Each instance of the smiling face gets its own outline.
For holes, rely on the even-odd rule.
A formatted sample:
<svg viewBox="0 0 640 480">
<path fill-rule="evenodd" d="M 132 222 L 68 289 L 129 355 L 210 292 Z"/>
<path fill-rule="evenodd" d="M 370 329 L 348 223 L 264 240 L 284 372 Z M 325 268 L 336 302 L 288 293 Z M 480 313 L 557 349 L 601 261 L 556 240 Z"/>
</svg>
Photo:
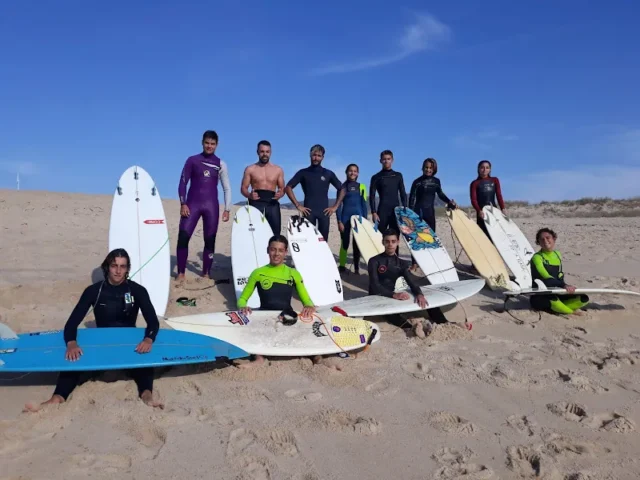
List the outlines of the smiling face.
<svg viewBox="0 0 640 480">
<path fill-rule="evenodd" d="M 491 165 L 487 162 L 482 162 L 478 167 L 478 173 L 481 179 L 482 178 L 486 178 L 490 175 L 491 171 Z"/>
<path fill-rule="evenodd" d="M 544 251 L 550 252 L 554 250 L 555 246 L 556 240 L 552 234 L 548 232 L 541 232 L 538 237 L 538 243 Z"/>
<path fill-rule="evenodd" d="M 284 261 L 286 257 L 287 253 L 287 247 L 283 242 L 273 240 L 268 247 L 268 253 L 271 265 L 276 266 L 281 265 Z"/>
<path fill-rule="evenodd" d="M 423 171 L 424 175 L 429 177 L 434 175 L 434 166 L 432 162 L 426 162 Z"/>
<path fill-rule="evenodd" d="M 358 167 L 354 166 L 350 166 L 347 171 L 347 176 L 348 180 L 352 181 L 356 181 L 358 177 L 359 173 Z"/>
<path fill-rule="evenodd" d="M 258 148 L 257 153 L 261 164 L 265 164 L 269 162 L 270 161 L 271 153 L 271 147 L 268 145 L 261 144 Z"/>
<path fill-rule="evenodd" d="M 215 139 L 211 138 L 205 138 L 202 143 L 203 147 L 203 152 L 208 155 L 210 155 L 214 153 L 217 147 L 217 142 Z"/>
<path fill-rule="evenodd" d="M 388 255 L 394 255 L 396 251 L 399 242 L 399 238 L 395 235 L 385 235 L 383 238 L 383 245 L 385 249 L 385 253 Z"/>
</svg>

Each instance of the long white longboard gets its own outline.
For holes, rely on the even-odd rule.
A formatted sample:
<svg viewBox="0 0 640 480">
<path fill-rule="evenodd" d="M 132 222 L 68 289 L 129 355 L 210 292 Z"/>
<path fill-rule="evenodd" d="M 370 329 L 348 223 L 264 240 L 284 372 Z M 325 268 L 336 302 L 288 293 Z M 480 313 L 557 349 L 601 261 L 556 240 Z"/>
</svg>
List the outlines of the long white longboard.
<svg viewBox="0 0 640 480">
<path fill-rule="evenodd" d="M 251 314 L 245 315 L 237 311 L 232 311 L 204 314 L 199 314 L 170 318 L 165 321 L 173 329 L 210 336 L 230 343 L 252 354 L 271 356 L 305 356 L 334 354 L 363 348 L 379 340 L 381 331 L 376 324 L 361 319 L 345 317 L 335 313 L 318 314 L 308 319 L 298 318 L 294 325 L 286 325 L 277 318 L 280 312 L 255 310 Z"/>
<path fill-rule="evenodd" d="M 130 256 L 131 263 L 130 278 L 146 288 L 157 315 L 163 316 L 166 310 L 170 287 L 170 261 L 169 238 L 165 215 L 159 192 L 152 177 L 141 166 L 131 166 L 121 176 L 114 194 L 112 205 L 109 230 L 109 250 L 124 248 Z"/>
<path fill-rule="evenodd" d="M 554 287 L 552 288 L 547 287 L 540 281 L 536 279 L 536 284 L 539 288 L 530 288 L 519 290 L 502 292 L 505 296 L 528 295 L 548 295 L 552 294 L 569 295 L 569 293 L 566 289 Z M 632 291 L 616 289 L 598 288 L 576 288 L 574 294 L 608 294 L 627 295 L 640 296 L 640 293 Z"/>
</svg>

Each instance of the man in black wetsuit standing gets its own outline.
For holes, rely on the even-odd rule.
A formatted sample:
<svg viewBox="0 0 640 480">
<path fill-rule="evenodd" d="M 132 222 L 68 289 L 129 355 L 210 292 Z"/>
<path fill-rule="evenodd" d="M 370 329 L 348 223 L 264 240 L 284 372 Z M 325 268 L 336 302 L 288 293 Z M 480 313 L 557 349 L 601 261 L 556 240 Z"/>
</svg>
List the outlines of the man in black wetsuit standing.
<svg viewBox="0 0 640 480">
<path fill-rule="evenodd" d="M 410 263 L 399 258 L 395 252 L 399 241 L 399 234 L 390 228 L 384 232 L 383 237 L 384 252 L 371 258 L 368 263 L 369 283 L 369 295 L 379 295 L 400 300 L 410 300 L 411 296 L 406 292 L 395 292 L 395 283 L 401 275 L 405 280 L 419 305 L 422 310 L 427 309 L 428 303 L 414 277 L 409 271 Z M 421 338 L 425 338 L 425 330 L 430 331 L 430 325 L 426 325 L 419 319 L 410 319 L 415 334 Z M 436 323 L 447 323 L 447 319 L 439 308 L 430 308 L 427 312 L 431 320 Z"/>
<path fill-rule="evenodd" d="M 310 166 L 298 171 L 286 185 L 285 192 L 299 212 L 313 224 L 317 224 L 318 229 L 326 241 L 328 241 L 330 216 L 335 213 L 344 198 L 346 191 L 341 189 L 342 185 L 335 173 L 321 166 L 326 151 L 322 145 L 314 145 L 310 150 Z M 328 207 L 328 193 L 330 184 L 334 186 L 338 194 L 336 202 L 332 207 Z M 293 190 L 300 183 L 305 196 L 303 207 L 297 200 Z"/>
<path fill-rule="evenodd" d="M 380 155 L 380 162 L 382 165 L 382 170 L 372 176 L 370 186 L 369 199 L 373 222 L 378 222 L 378 231 L 385 231 L 390 228 L 397 231 L 398 227 L 394 209 L 398 206 L 407 206 L 407 199 L 405 187 L 402 174 L 392 169 L 392 164 L 394 160 L 393 153 L 389 150 L 384 150 Z M 379 200 L 377 208 L 376 207 L 376 191 L 379 195 Z M 397 247 L 396 254 L 400 251 Z"/>
<path fill-rule="evenodd" d="M 155 310 L 145 287 L 128 279 L 131 265 L 128 253 L 123 249 L 115 249 L 108 254 L 101 266 L 105 279 L 95 283 L 86 288 L 64 327 L 64 338 L 66 345 L 65 359 L 72 362 L 78 360 L 83 353 L 81 346 L 77 342 L 77 329 L 84 319 L 90 307 L 93 307 L 97 328 L 120 327 L 135 327 L 138 312 L 141 311 L 147 324 L 143 338 L 136 348 L 136 352 L 143 354 L 151 351 L 152 346 L 160 327 Z M 83 371 L 62 371 L 59 375 L 55 390 L 51 398 L 39 406 L 26 405 L 25 411 L 37 412 L 43 405 L 64 403 L 75 388 L 80 382 Z M 164 408 L 163 404 L 152 399 L 154 372 L 153 367 L 132 369 L 127 372 L 136 382 L 140 398 L 149 406 Z M 100 372 L 90 372 L 91 377 Z"/>
</svg>

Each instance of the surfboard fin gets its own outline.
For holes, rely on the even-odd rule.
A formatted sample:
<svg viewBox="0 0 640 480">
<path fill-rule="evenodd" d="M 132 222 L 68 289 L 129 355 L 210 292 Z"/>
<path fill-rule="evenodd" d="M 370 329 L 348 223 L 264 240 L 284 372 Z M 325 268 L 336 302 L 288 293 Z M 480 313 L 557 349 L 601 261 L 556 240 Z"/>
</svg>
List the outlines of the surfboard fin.
<svg viewBox="0 0 640 480">
<path fill-rule="evenodd" d="M 122 195 L 122 189 L 118 184 L 117 189 L 117 191 L 118 195 Z"/>
<path fill-rule="evenodd" d="M 154 185 L 151 190 L 152 197 L 153 196 L 155 196 L 157 191 L 156 186 Z"/>
<path fill-rule="evenodd" d="M 0 323 L 0 339 L 5 340 L 17 340 L 18 338 L 17 334 L 9 327 L 6 324 Z"/>
</svg>

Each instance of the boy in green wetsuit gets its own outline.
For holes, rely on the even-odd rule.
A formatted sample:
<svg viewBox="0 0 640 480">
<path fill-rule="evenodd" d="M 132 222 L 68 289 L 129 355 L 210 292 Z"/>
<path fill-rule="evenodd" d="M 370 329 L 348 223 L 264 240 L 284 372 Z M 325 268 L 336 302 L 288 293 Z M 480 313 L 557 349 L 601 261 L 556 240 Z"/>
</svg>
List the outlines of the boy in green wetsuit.
<svg viewBox="0 0 640 480">
<path fill-rule="evenodd" d="M 541 280 L 549 288 L 565 288 L 570 295 L 557 295 L 549 294 L 531 295 L 530 300 L 531 307 L 535 310 L 547 311 L 552 313 L 581 315 L 583 312 L 579 310 L 588 304 L 589 300 L 588 295 L 572 295 L 575 291 L 575 287 L 565 283 L 560 252 L 555 250 L 557 235 L 552 229 L 542 228 L 536 233 L 536 244 L 541 246 L 541 250 L 534 254 L 531 260 L 531 270 L 533 281 L 532 287 L 536 288 L 535 279 Z"/>
<path fill-rule="evenodd" d="M 253 271 L 237 303 L 237 307 L 243 314 L 251 314 L 252 309 L 246 305 L 256 287 L 260 298 L 260 310 L 274 310 L 284 312 L 291 311 L 291 300 L 294 286 L 303 305 L 301 317 L 309 317 L 315 313 L 316 309 L 304 285 L 303 279 L 298 271 L 284 264 L 288 249 L 288 240 L 282 235 L 274 235 L 269 241 L 268 246 L 269 264 L 258 268 Z M 265 358 L 260 355 L 256 355 L 254 363 L 263 363 Z"/>
</svg>

